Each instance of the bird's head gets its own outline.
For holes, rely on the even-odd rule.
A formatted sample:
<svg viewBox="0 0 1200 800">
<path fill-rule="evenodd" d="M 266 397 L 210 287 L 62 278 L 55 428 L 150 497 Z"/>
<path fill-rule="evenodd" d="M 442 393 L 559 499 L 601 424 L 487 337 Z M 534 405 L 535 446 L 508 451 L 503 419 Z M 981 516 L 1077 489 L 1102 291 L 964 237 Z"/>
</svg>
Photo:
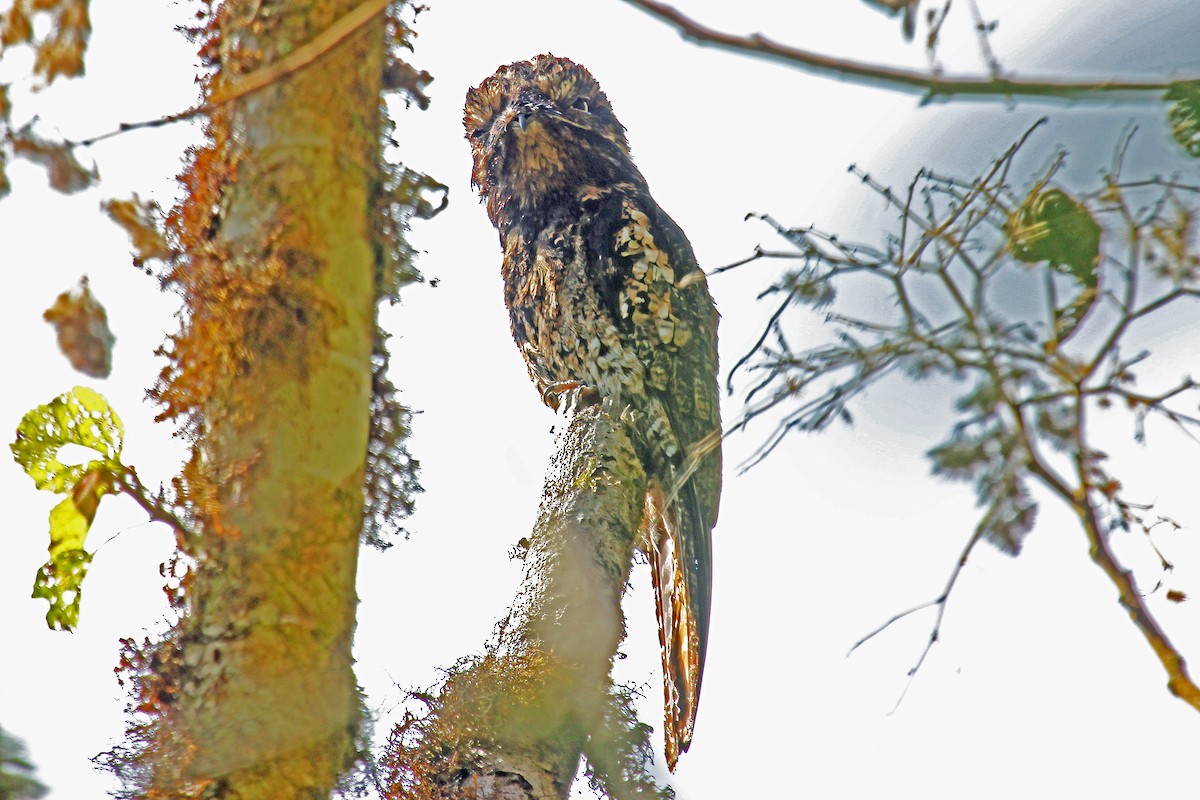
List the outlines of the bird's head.
<svg viewBox="0 0 1200 800">
<path fill-rule="evenodd" d="M 489 216 L 496 225 L 510 224 L 523 214 L 572 197 L 589 187 L 603 188 L 621 182 L 645 183 L 632 161 L 624 127 L 618 121 L 604 92 L 588 70 L 568 59 L 546 54 L 502 67 L 467 94 L 464 122 L 473 157 L 472 182 L 487 203 Z"/>
</svg>

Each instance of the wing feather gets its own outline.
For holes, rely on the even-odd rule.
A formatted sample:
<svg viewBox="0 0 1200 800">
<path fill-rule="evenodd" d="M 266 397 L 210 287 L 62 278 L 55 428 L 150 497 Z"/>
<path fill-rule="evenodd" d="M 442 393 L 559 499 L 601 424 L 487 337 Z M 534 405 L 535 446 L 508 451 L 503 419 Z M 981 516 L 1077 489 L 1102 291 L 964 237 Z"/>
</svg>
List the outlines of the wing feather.
<svg viewBox="0 0 1200 800">
<path fill-rule="evenodd" d="M 721 483 L 720 425 L 716 340 L 718 315 L 690 245 L 682 230 L 647 195 L 641 194 L 625 204 L 625 216 L 646 229 L 643 246 L 658 250 L 647 258 L 641 249 L 625 259 L 627 270 L 640 258 L 642 265 L 632 279 L 636 286 L 648 285 L 649 303 L 642 306 L 652 318 L 644 321 L 639 354 L 647 366 L 647 427 L 651 429 L 645 461 L 651 478 L 647 501 L 647 548 L 652 573 L 663 663 L 666 755 L 670 770 L 691 742 L 709 638 L 712 588 L 711 532 L 717 520 Z M 672 335 L 669 341 L 653 326 L 667 294 Z M 658 263 L 660 282 L 653 285 L 645 273 L 645 262 Z M 662 445 L 653 430 L 660 417 L 666 422 L 668 444 Z M 636 327 L 638 320 L 625 313 L 625 324 Z M 662 287 L 662 275 L 669 277 L 669 290 Z M 674 447 L 669 457 L 658 451 Z"/>
</svg>

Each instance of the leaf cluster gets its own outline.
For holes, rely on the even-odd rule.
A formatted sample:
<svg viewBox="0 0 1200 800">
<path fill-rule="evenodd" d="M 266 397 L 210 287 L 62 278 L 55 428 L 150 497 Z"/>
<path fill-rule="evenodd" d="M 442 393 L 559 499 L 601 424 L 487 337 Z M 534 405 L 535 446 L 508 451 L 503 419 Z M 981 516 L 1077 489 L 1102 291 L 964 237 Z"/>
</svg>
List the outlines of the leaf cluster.
<svg viewBox="0 0 1200 800">
<path fill-rule="evenodd" d="M 49 512 L 49 560 L 37 571 L 32 597 L 48 600 L 47 623 L 52 629 L 71 630 L 77 625 L 82 597 L 82 585 L 94 555 L 83 547 L 103 496 L 125 492 L 149 513 L 152 519 L 170 523 L 181 534 L 185 526 L 170 509 L 171 504 L 163 494 L 152 495 L 138 478 L 135 470 L 121 462 L 124 432 L 123 423 L 102 395 L 81 385 L 24 414 L 10 448 L 14 458 L 39 489 L 67 496 Z M 96 457 L 80 463 L 68 463 L 59 457 L 67 446 L 89 449 Z"/>
<path fill-rule="evenodd" d="M 51 604 L 45 618 L 50 628 L 70 630 L 77 624 L 82 593 L 82 583 L 92 558 L 84 544 L 101 498 L 117 490 L 126 469 L 120 460 L 124 428 L 119 418 L 101 395 L 85 387 L 77 388 L 29 411 L 18 426 L 16 438 L 10 446 L 14 458 L 40 489 L 69 495 L 50 511 L 50 559 L 38 570 L 33 589 L 33 597 L 46 599 Z M 81 464 L 66 464 L 57 457 L 67 444 L 91 449 L 98 457 Z"/>
</svg>

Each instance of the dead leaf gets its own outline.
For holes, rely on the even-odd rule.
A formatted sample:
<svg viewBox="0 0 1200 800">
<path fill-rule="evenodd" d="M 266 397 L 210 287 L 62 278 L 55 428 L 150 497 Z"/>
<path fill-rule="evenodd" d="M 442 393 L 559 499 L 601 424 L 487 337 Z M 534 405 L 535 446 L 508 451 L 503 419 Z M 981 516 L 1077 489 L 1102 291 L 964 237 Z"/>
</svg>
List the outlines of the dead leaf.
<svg viewBox="0 0 1200 800">
<path fill-rule="evenodd" d="M 167 243 L 157 223 L 161 216 L 157 203 L 150 201 L 142 201 L 135 193 L 130 200 L 111 200 L 100 203 L 102 210 L 129 235 L 135 251 L 134 258 L 135 265 L 140 267 L 144 261 L 153 259 L 168 260 L 174 256 L 174 252 Z"/>
<path fill-rule="evenodd" d="M 59 347 L 74 369 L 94 378 L 107 378 L 111 372 L 112 352 L 115 338 L 109 329 L 105 310 L 91 292 L 86 274 L 80 281 L 78 286 L 59 295 L 52 306 L 44 312 L 43 318 L 55 327 Z"/>
<path fill-rule="evenodd" d="M 84 168 L 75 157 L 70 146 L 61 142 L 54 142 L 40 138 L 32 130 L 32 122 L 14 132 L 11 137 L 13 155 L 25 158 L 46 168 L 51 187 L 63 193 L 74 193 L 87 188 L 100 177 L 95 167 L 90 170 Z"/>
</svg>

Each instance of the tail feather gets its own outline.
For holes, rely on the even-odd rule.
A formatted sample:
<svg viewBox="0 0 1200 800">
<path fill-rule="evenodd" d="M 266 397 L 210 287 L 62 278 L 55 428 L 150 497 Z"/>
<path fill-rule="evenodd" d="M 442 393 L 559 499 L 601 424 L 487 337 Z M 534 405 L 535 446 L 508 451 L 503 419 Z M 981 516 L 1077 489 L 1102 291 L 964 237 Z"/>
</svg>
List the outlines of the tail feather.
<svg viewBox="0 0 1200 800">
<path fill-rule="evenodd" d="M 672 500 L 658 482 L 653 480 L 647 495 L 648 551 L 654 588 L 663 663 L 666 755 L 668 767 L 673 772 L 680 754 L 687 751 L 691 743 L 706 654 L 711 602 L 711 527 L 698 501 L 693 481 L 686 481 Z"/>
</svg>

